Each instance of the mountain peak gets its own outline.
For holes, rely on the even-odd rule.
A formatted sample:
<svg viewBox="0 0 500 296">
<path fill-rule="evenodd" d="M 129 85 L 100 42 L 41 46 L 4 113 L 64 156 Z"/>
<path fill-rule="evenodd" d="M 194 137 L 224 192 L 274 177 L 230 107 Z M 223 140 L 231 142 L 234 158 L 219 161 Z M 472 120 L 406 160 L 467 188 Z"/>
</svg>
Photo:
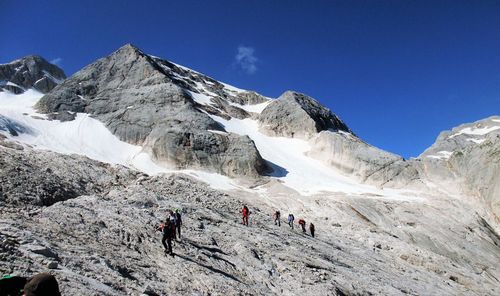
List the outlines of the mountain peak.
<svg viewBox="0 0 500 296">
<path fill-rule="evenodd" d="M 128 43 L 122 46 L 113 53 L 124 53 L 131 54 L 146 55 L 143 51 L 136 46 L 130 43 Z"/>
<path fill-rule="evenodd" d="M 64 71 L 55 65 L 50 63 L 45 59 L 38 55 L 29 55 L 19 59 L 15 60 L 7 64 L 0 64 L 0 90 L 4 89 L 17 94 L 23 92 L 27 89 L 34 88 L 44 93 L 49 91 L 66 78 Z"/>
</svg>

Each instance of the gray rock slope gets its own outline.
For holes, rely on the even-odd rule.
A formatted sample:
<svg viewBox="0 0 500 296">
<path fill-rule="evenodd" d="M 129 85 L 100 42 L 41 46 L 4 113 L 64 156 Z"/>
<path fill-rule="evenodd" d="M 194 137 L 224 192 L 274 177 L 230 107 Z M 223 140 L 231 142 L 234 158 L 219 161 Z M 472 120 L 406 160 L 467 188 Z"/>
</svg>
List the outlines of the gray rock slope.
<svg viewBox="0 0 500 296">
<path fill-rule="evenodd" d="M 57 277 L 64 295 L 225 295 L 499 295 L 500 240 L 485 221 L 470 212 L 457 200 L 451 201 L 432 197 L 425 203 L 402 201 L 379 200 L 364 196 L 317 196 L 313 202 L 330 211 L 311 215 L 307 208 L 296 215 L 316 224 L 317 237 L 313 238 L 285 225 L 278 227 L 272 223 L 271 214 L 275 208 L 253 198 L 249 228 L 240 224 L 238 210 L 249 196 L 223 193 L 209 189 L 203 184 L 182 176 L 145 176 L 120 167 L 115 168 L 74 155 L 64 156 L 25 147 L 23 151 L 0 146 L 0 177 L 2 181 L 2 197 L 0 204 L 0 273 L 26 276 L 48 270 Z M 174 244 L 175 257 L 165 257 L 160 241 L 161 233 L 153 231 L 169 208 L 183 209 L 183 238 Z M 37 177 L 44 166 L 51 169 L 43 174 L 76 191 L 55 202 L 41 203 L 36 190 L 46 183 Z M 33 198 L 23 198 L 18 194 L 24 191 L 33 193 Z M 292 203 L 297 197 L 286 196 Z M 41 187 L 42 197 L 47 189 Z"/>
<path fill-rule="evenodd" d="M 420 155 L 419 159 L 424 163 L 425 169 L 424 173 L 430 180 L 438 180 L 452 184 L 460 184 L 455 189 L 472 197 L 474 201 L 485 204 L 490 213 L 490 220 L 493 225 L 500 223 L 500 116 L 494 116 L 468 124 L 464 124 L 454 128 L 450 131 L 445 131 L 441 133 L 434 144 Z"/>
<path fill-rule="evenodd" d="M 17 94 L 21 93 L 30 88 L 34 88 L 42 93 L 46 93 L 50 91 L 66 77 L 62 69 L 48 62 L 40 56 L 31 55 L 7 64 L 0 64 L 0 90 L 7 90 Z"/>
<path fill-rule="evenodd" d="M 249 137 L 215 132 L 225 130 L 206 113 L 224 116 L 237 113 L 241 116 L 250 116 L 243 110 L 233 106 L 228 102 L 246 103 L 251 102 L 259 102 L 264 99 L 256 94 L 248 92 L 236 93 L 225 90 L 223 85 L 210 78 L 160 59 L 146 55 L 132 45 L 126 45 L 114 53 L 91 64 L 67 79 L 39 101 L 37 107 L 41 112 L 49 113 L 52 118 L 64 120 L 72 120 L 75 112 L 83 112 L 91 114 L 102 122 L 123 141 L 143 146 L 145 151 L 149 152 L 157 162 L 178 168 L 201 168 L 232 176 L 257 176 L 269 169 Z M 193 100 L 193 95 L 203 91 L 214 96 L 213 104 L 203 105 Z"/>
<path fill-rule="evenodd" d="M 307 139 L 321 131 L 328 130 L 351 132 L 347 125 L 328 109 L 314 99 L 303 94 L 291 91 L 287 91 L 266 107 L 258 117 L 258 120 L 261 125 L 261 130 L 265 133 L 272 136 L 296 137 Z"/>
<path fill-rule="evenodd" d="M 420 175 L 417 165 L 410 161 L 407 161 L 400 156 L 384 151 L 368 144 L 352 134 L 348 133 L 329 132 L 325 131 L 318 134 L 310 139 L 311 149 L 308 153 L 309 156 L 320 160 L 324 163 L 337 169 L 363 182 L 376 185 L 383 187 L 410 187 L 422 183 L 419 181 Z"/>
</svg>

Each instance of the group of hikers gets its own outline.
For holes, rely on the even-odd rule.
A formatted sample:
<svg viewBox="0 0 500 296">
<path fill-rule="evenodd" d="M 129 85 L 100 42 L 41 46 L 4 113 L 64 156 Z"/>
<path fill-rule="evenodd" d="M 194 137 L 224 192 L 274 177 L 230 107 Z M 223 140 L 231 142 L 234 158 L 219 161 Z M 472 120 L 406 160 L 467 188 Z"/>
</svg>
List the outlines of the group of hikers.
<svg viewBox="0 0 500 296">
<path fill-rule="evenodd" d="M 168 216 L 165 220 L 165 222 L 159 225 L 156 230 L 163 233 L 162 239 L 162 243 L 165 249 L 165 254 L 174 256 L 172 249 L 172 240 L 177 240 L 177 236 L 180 241 L 181 235 L 182 217 L 179 209 L 176 209 L 175 212 L 171 210 L 168 211 Z"/>
<path fill-rule="evenodd" d="M 242 224 L 248 226 L 248 219 L 250 212 L 247 206 L 245 205 L 244 205 L 241 211 L 242 215 Z M 281 214 L 279 210 L 276 210 L 273 216 L 275 225 L 281 226 Z M 298 223 L 301 227 L 303 233 L 307 233 L 306 228 L 306 221 L 302 218 L 300 219 L 299 219 Z M 294 224 L 293 224 L 295 219 L 294 215 L 290 213 L 288 216 L 288 222 L 289 226 L 293 229 L 294 228 Z M 315 227 L 313 223 L 309 223 L 309 230 L 313 238 L 315 235 Z"/>
<path fill-rule="evenodd" d="M 160 224 L 156 229 L 157 231 L 161 231 L 163 235 L 162 238 L 162 243 L 165 249 L 165 254 L 169 255 L 174 256 L 172 249 L 172 240 L 180 240 L 181 234 L 182 218 L 180 210 L 176 209 L 175 211 L 171 210 L 166 211 L 168 215 L 164 223 Z M 249 224 L 249 216 L 251 212 L 245 204 L 241 210 L 242 218 L 242 224 L 248 226 Z M 281 226 L 281 214 L 279 210 L 276 210 L 273 216 L 275 225 Z M 290 228 L 294 229 L 294 223 L 295 219 L 294 215 L 290 213 L 288 216 L 288 224 Z M 302 218 L 298 220 L 298 221 L 303 233 L 307 233 L 306 228 L 306 221 Z M 315 227 L 313 223 L 309 223 L 309 230 L 312 237 L 315 237 Z"/>
</svg>

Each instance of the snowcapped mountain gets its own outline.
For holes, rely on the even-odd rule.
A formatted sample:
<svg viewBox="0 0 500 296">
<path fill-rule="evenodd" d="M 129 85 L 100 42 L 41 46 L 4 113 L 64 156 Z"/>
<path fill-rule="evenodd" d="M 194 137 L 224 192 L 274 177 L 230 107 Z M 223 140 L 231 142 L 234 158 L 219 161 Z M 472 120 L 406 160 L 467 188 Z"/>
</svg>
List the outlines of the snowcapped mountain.
<svg viewBox="0 0 500 296">
<path fill-rule="evenodd" d="M 39 57 L 29 57 L 0 66 L 0 208 L 0 252 L 6 252 L 0 271 L 22 271 L 28 264 L 38 270 L 54 262 L 61 266 L 57 274 L 69 281 L 63 284 L 68 294 L 168 294 L 172 290 L 182 294 L 274 294 L 291 295 L 298 292 L 308 295 L 496 295 L 498 291 L 500 188 L 500 116 L 495 116 L 442 133 L 434 144 L 417 158 L 408 160 L 365 143 L 335 114 L 307 95 L 288 90 L 275 100 L 228 85 L 190 69 L 148 54 L 129 44 L 65 79 L 64 72 Z M 154 235 L 144 225 L 153 228 L 168 208 L 182 208 L 185 215 L 187 239 L 178 245 L 179 256 L 175 261 L 183 276 L 167 283 L 162 279 L 174 277 Z M 267 221 L 276 208 L 313 222 L 322 230 L 316 240 L 290 229 L 278 228 Z M 237 224 L 239 206 L 244 203 L 252 205 L 254 224 L 249 229 Z M 80 223 L 74 234 L 63 230 Z M 44 228 L 37 233 L 31 224 Z"/>
</svg>

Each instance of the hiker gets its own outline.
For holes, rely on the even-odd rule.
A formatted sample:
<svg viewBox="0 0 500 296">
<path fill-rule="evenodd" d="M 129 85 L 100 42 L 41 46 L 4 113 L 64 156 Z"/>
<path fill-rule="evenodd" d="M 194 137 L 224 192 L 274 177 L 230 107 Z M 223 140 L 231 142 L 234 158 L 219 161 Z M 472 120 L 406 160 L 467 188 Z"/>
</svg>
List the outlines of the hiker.
<svg viewBox="0 0 500 296">
<path fill-rule="evenodd" d="M 23 292 L 24 292 L 23 296 L 61 296 L 61 295 L 57 281 L 54 276 L 48 273 L 41 273 L 34 276 L 28 280 L 24 287 Z"/>
<path fill-rule="evenodd" d="M 294 219 L 294 215 L 290 213 L 288 216 L 288 222 L 289 226 L 293 229 L 294 228 L 293 225 Z"/>
<path fill-rule="evenodd" d="M 280 220 L 280 216 L 281 214 L 279 210 L 277 210 L 274 214 L 274 221 L 275 225 L 281 226 Z"/>
<path fill-rule="evenodd" d="M 303 233 L 306 233 L 306 227 L 305 229 L 306 223 L 304 219 L 300 219 L 298 222 L 299 224 L 302 228 Z"/>
<path fill-rule="evenodd" d="M 316 236 L 314 235 L 315 231 L 315 227 L 313 223 L 310 223 L 309 229 L 312 237 Z"/>
<path fill-rule="evenodd" d="M 175 234 L 175 229 L 173 226 L 173 224 L 169 218 L 167 218 L 164 223 L 160 224 L 160 226 L 156 229 L 162 231 L 163 235 L 162 239 L 162 243 L 165 249 L 165 253 L 174 256 L 172 249 L 172 238 L 174 238 Z"/>
<path fill-rule="evenodd" d="M 248 217 L 250 213 L 250 212 L 247 206 L 245 205 L 244 205 L 241 212 L 242 212 L 242 224 L 248 226 Z"/>
<path fill-rule="evenodd" d="M 176 209 L 175 213 L 176 217 L 176 226 L 178 234 L 179 240 L 181 237 L 181 229 L 182 223 L 181 214 L 179 209 Z"/>
<path fill-rule="evenodd" d="M 168 220 L 169 218 L 171 226 L 173 229 L 173 237 L 176 241 L 177 240 L 176 233 L 177 221 L 177 217 L 175 213 L 171 210 L 169 210 L 169 215 Z"/>
</svg>

